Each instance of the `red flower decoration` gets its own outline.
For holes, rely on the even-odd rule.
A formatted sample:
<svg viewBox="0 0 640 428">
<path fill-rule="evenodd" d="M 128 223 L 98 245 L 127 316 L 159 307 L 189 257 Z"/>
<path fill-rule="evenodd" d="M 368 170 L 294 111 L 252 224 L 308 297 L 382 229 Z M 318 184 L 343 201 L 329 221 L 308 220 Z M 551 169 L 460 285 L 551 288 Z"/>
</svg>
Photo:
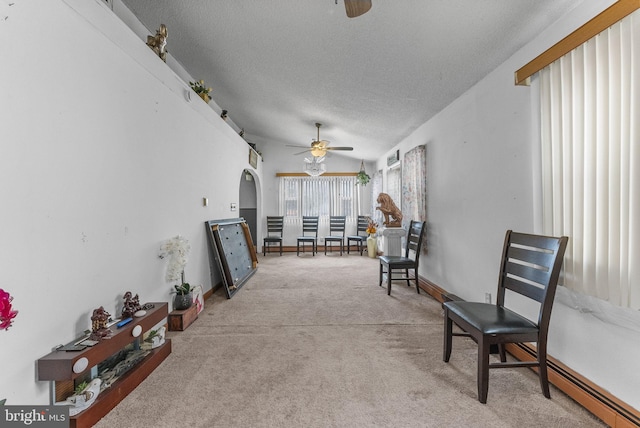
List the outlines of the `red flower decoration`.
<svg viewBox="0 0 640 428">
<path fill-rule="evenodd" d="M 11 302 L 13 299 L 10 294 L 2 289 L 0 289 L 0 330 L 7 330 L 12 324 L 14 319 L 18 313 L 18 311 L 12 310 Z"/>
</svg>

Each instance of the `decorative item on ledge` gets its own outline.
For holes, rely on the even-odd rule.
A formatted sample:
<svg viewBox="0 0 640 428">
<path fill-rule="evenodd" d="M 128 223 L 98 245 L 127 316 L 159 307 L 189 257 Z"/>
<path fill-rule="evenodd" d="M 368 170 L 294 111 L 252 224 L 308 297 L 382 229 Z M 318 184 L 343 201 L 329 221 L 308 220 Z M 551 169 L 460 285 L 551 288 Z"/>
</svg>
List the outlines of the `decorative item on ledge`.
<svg viewBox="0 0 640 428">
<path fill-rule="evenodd" d="M 356 178 L 356 184 L 365 185 L 370 181 L 370 176 L 366 173 L 363 159 L 361 162 L 360 170 L 357 175 Z"/>
<path fill-rule="evenodd" d="M 166 56 L 167 54 L 166 47 L 168 32 L 167 27 L 162 23 L 154 36 L 148 35 L 146 44 L 166 63 Z"/>
<path fill-rule="evenodd" d="M 206 87 L 204 83 L 204 80 L 198 80 L 200 81 L 193 82 L 189 82 L 190 87 L 207 103 L 211 102 L 210 101 L 210 97 L 209 94 L 212 90 L 212 88 L 210 87 Z"/>
</svg>

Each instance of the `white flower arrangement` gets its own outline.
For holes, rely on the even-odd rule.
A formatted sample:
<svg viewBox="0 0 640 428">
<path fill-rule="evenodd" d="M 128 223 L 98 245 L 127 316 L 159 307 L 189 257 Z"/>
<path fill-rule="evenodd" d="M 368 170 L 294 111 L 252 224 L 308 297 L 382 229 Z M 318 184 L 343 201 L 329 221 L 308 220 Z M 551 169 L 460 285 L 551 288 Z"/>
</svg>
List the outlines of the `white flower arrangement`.
<svg viewBox="0 0 640 428">
<path fill-rule="evenodd" d="M 159 255 L 160 258 L 170 257 L 169 263 L 167 267 L 166 280 L 169 282 L 183 282 L 184 269 L 187 263 L 188 257 L 190 250 L 190 245 L 187 239 L 179 235 L 167 240 L 161 245 Z"/>
</svg>

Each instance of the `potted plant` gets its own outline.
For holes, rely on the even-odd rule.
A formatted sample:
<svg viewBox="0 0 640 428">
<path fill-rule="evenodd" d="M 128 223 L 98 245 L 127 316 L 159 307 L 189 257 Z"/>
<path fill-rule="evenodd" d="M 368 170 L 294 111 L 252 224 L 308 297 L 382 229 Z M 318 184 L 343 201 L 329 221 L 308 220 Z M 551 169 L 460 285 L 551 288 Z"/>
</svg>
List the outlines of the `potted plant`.
<svg viewBox="0 0 640 428">
<path fill-rule="evenodd" d="M 356 183 L 362 185 L 367 185 L 370 180 L 370 176 L 366 173 L 364 163 L 362 160 L 360 170 L 357 175 L 356 178 Z"/>
<path fill-rule="evenodd" d="M 190 87 L 207 103 L 209 103 L 210 99 L 209 93 L 212 91 L 212 87 L 206 87 L 204 83 L 204 80 L 198 80 L 200 81 L 193 82 L 189 82 Z"/>
<path fill-rule="evenodd" d="M 183 310 L 187 309 L 192 306 L 193 300 L 193 294 L 192 296 L 193 287 L 191 287 L 189 283 L 184 282 L 178 285 L 174 285 L 175 290 L 174 305 L 174 310 Z"/>
</svg>

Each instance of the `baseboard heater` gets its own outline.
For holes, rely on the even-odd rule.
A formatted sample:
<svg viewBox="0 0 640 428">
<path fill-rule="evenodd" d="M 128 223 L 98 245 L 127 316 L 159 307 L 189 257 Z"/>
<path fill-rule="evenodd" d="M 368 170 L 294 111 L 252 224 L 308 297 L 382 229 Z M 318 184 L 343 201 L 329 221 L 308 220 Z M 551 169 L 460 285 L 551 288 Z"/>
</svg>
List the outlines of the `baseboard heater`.
<svg viewBox="0 0 640 428">
<path fill-rule="evenodd" d="M 640 412 L 612 395 L 600 387 L 556 360 L 552 357 L 547 358 L 549 381 L 551 383 L 609 426 L 617 428 L 625 428 L 640 427 Z M 531 360 L 536 358 L 536 351 L 535 346 L 527 344 L 508 344 L 505 349 L 515 358 L 519 360 Z M 442 303 L 446 299 L 442 296 L 449 294 L 445 289 L 419 276 L 419 286 L 436 300 Z"/>
</svg>

